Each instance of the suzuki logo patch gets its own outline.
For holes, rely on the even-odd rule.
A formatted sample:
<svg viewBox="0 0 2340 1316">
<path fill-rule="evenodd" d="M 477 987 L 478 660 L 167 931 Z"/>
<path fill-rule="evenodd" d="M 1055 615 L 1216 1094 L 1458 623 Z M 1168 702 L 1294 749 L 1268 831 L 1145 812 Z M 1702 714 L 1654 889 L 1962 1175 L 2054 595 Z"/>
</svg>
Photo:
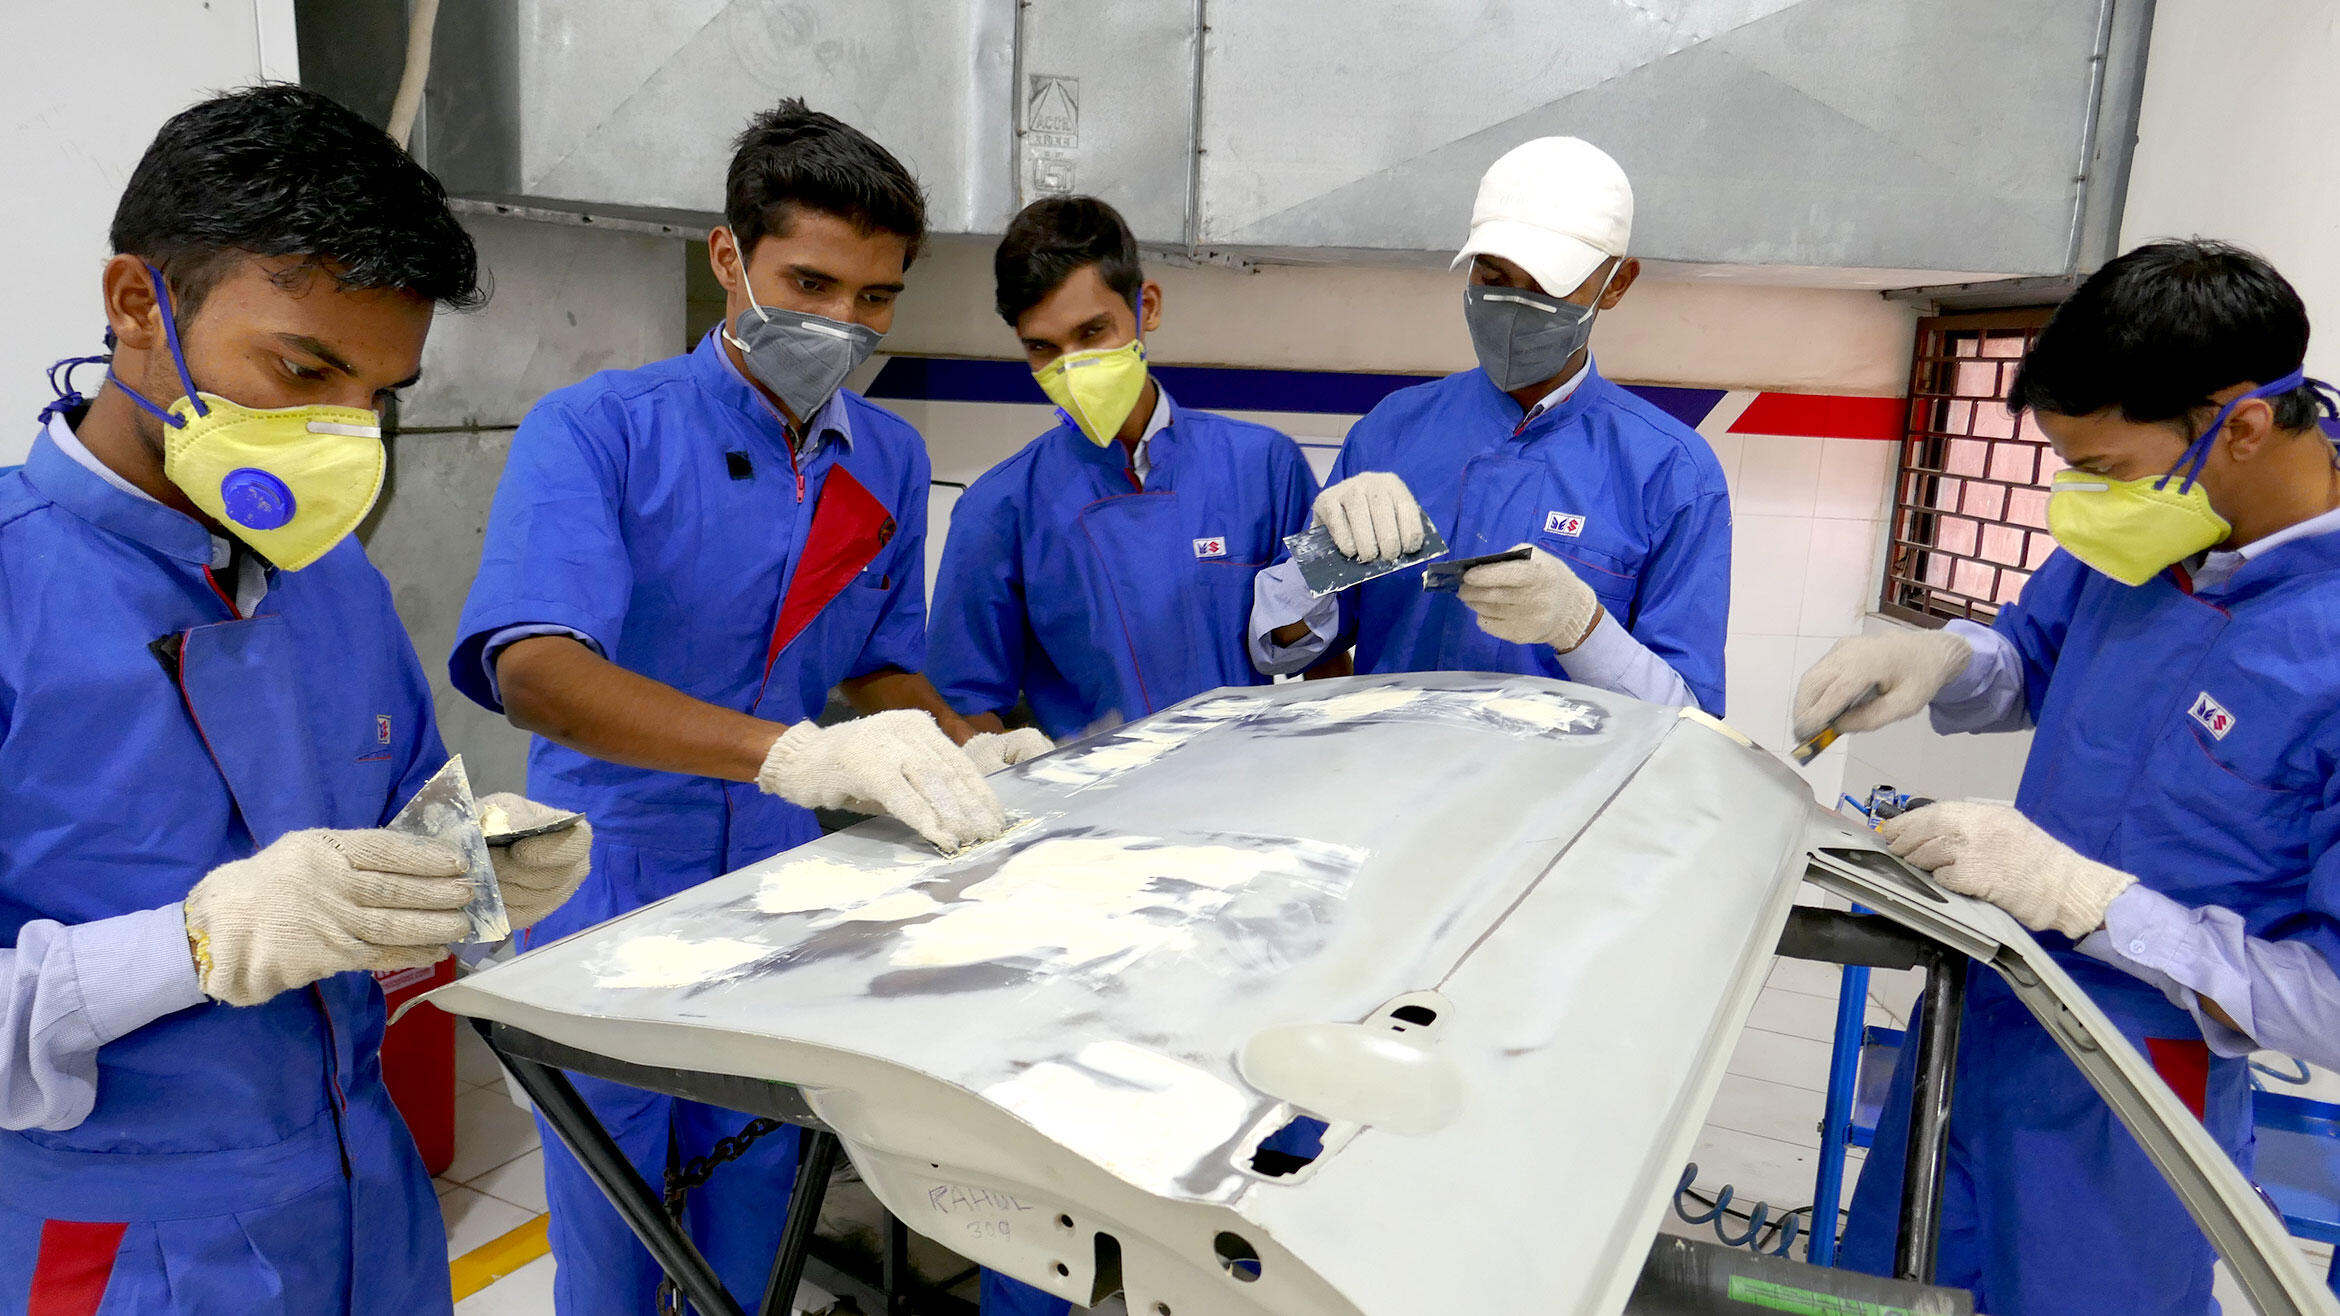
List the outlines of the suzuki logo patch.
<svg viewBox="0 0 2340 1316">
<path fill-rule="evenodd" d="M 378 743 L 385 745 L 390 744 L 392 740 L 392 719 L 390 715 L 377 715 L 376 722 L 377 737 Z"/>
<path fill-rule="evenodd" d="M 1548 511 L 1543 527 L 1544 533 L 1573 537 L 1580 536 L 1584 527 L 1585 518 L 1579 514 L 1573 514 L 1556 511 Z"/>
<path fill-rule="evenodd" d="M 1221 559 L 1227 557 L 1227 546 L 1224 537 L 1195 538 L 1192 542 L 1196 559 Z"/>
<path fill-rule="evenodd" d="M 2190 716 L 2212 734 L 2214 738 L 2223 739 L 2232 729 L 2236 718 L 2205 691 L 2199 693 L 2189 711 Z"/>
</svg>

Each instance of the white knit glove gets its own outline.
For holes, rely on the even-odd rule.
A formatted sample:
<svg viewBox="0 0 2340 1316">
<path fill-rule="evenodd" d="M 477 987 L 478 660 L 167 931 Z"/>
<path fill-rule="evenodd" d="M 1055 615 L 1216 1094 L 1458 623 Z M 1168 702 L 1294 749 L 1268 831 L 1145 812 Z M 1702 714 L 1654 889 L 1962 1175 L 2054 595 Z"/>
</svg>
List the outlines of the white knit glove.
<svg viewBox="0 0 2340 1316">
<path fill-rule="evenodd" d="M 563 831 L 525 838 L 507 846 L 488 847 L 512 930 L 518 932 L 554 911 L 572 895 L 589 873 L 592 836 L 590 822 L 582 819 Z M 483 819 L 491 811 L 501 812 L 503 825 L 496 830 L 520 831 L 550 823 L 567 813 L 515 794 L 498 792 L 478 801 Z"/>
<path fill-rule="evenodd" d="M 1056 746 L 1044 733 L 1032 728 L 1022 728 L 999 733 L 981 732 L 960 747 L 966 756 L 985 777 L 1010 766 L 1052 751 Z"/>
<path fill-rule="evenodd" d="M 790 727 L 774 742 L 756 779 L 760 789 L 806 807 L 842 808 L 864 813 L 884 813 L 902 820 L 946 854 L 998 835 L 1006 828 L 1003 808 L 973 763 L 945 736 L 927 712 L 897 708 L 823 728 L 807 721 Z"/>
<path fill-rule="evenodd" d="M 1532 546 L 1528 559 L 1480 565 L 1463 574 L 1458 595 L 1474 612 L 1482 629 L 1497 638 L 1513 643 L 1550 645 L 1567 654 L 1587 639 L 1600 614 L 1600 603 L 1592 590 L 1561 559 Z"/>
<path fill-rule="evenodd" d="M 2077 940 L 2101 926 L 2111 902 L 2137 878 L 2084 857 L 2051 836 L 2014 809 L 2003 805 L 1956 802 L 1930 805 L 1884 821 L 1877 831 L 1895 853 L 1916 867 L 1929 870 L 1944 887 L 1996 904 L 2034 931 L 2054 930 Z"/>
<path fill-rule="evenodd" d="M 1325 526 L 1339 552 L 1358 561 L 1394 559 L 1419 550 L 1424 540 L 1424 520 L 1417 502 L 1399 475 L 1374 470 L 1353 476 L 1324 490 L 1313 504 L 1314 519 Z"/>
<path fill-rule="evenodd" d="M 377 829 L 291 832 L 250 857 L 216 867 L 194 886 L 183 906 L 200 989 L 211 998 L 239 1006 L 258 1004 L 333 974 L 353 970 L 382 971 L 431 965 L 470 933 L 463 909 L 473 895 L 462 853 L 438 842 Z"/>
<path fill-rule="evenodd" d="M 1840 640 L 1806 672 L 1798 688 L 1793 711 L 1795 737 L 1801 741 L 1834 722 L 1842 733 L 1876 729 L 1916 714 L 1965 669 L 1974 654 L 1971 644 L 1953 632 L 1894 627 L 1877 634 L 1851 637 Z M 1846 711 L 1873 684 L 1881 689 L 1879 697 L 1856 711 Z"/>
</svg>

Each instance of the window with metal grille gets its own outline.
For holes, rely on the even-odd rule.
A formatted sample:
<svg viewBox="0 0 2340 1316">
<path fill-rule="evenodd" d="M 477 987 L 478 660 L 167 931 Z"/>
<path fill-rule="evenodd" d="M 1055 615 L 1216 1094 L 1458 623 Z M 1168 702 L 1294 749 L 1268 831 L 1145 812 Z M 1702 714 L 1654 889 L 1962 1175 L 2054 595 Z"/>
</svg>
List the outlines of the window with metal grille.
<svg viewBox="0 0 2340 1316">
<path fill-rule="evenodd" d="M 2016 368 L 2053 309 L 2045 307 L 1928 317 L 1919 321 L 1907 427 L 1899 455 L 1881 610 L 1890 616 L 1930 624 L 1957 617 L 1987 623 L 2054 550 L 2046 522 L 2047 484 L 2062 464 L 2029 413 L 2019 422 L 2005 407 Z"/>
</svg>

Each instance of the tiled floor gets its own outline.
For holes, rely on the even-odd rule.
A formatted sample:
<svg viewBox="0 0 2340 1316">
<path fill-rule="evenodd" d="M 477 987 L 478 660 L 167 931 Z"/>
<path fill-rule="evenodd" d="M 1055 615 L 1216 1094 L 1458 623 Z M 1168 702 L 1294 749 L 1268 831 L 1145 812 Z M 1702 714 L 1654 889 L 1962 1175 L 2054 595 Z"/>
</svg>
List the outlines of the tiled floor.
<svg viewBox="0 0 2340 1316">
<path fill-rule="evenodd" d="M 504 1075 L 482 1041 L 467 1027 L 457 1032 L 456 1153 L 447 1171 L 437 1180 L 450 1257 L 461 1257 L 546 1213 L 539 1132 L 531 1114 L 513 1101 Z M 551 1312 L 551 1260 L 545 1257 L 457 1305 L 460 1316 L 515 1316 Z"/>
</svg>

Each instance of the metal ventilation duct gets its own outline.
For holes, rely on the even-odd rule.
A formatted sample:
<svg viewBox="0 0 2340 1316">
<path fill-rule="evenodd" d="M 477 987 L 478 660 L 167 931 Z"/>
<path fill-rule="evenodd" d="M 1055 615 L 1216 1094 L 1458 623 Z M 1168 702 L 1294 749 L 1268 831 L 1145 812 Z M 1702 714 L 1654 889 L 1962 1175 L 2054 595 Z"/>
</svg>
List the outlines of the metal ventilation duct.
<svg viewBox="0 0 2340 1316">
<path fill-rule="evenodd" d="M 1013 0 L 674 0 L 620 5 L 601 0 L 481 0 L 443 10 L 434 55 L 425 156 L 454 192 L 618 215 L 645 214 L 710 222 L 719 214 L 732 139 L 752 114 L 794 95 L 863 129 L 897 153 L 928 189 L 931 223 L 938 232 L 996 231 L 1013 210 L 1011 88 L 1016 10 Z"/>
<path fill-rule="evenodd" d="M 1639 253 L 1689 263 L 1971 274 L 2055 274 L 2097 263 L 2116 232 L 2150 16 L 2147 0 L 2044 5 L 2032 0 L 1513 0 L 1353 0 L 1340 4 L 1157 0 L 676 0 L 618 7 L 589 0 L 483 0 L 442 18 L 426 151 L 455 191 L 577 211 L 710 219 L 718 212 L 730 137 L 752 112 L 793 94 L 858 124 L 895 150 L 928 185 L 938 232 L 996 233 L 1022 202 L 1055 190 L 1093 192 L 1122 205 L 1149 244 L 1280 259 L 1388 259 L 1450 250 L 1460 240 L 1478 173 L 1508 147 L 1537 134 L 1580 134 L 1611 151 L 1635 181 Z"/>
</svg>

